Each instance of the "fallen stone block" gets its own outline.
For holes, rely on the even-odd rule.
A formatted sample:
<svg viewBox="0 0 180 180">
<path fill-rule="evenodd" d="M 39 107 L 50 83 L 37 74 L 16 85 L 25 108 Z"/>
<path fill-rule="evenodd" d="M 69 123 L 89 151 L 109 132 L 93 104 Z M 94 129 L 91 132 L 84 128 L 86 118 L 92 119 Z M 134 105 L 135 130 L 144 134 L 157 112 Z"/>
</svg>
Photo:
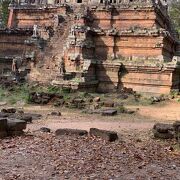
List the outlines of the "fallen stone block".
<svg viewBox="0 0 180 180">
<path fill-rule="evenodd" d="M 6 108 L 5 110 L 5 108 L 0 111 L 3 113 L 16 113 L 16 109 L 14 108 Z"/>
<path fill-rule="evenodd" d="M 5 131 L 0 131 L 0 138 L 3 138 L 7 136 L 7 132 Z"/>
<path fill-rule="evenodd" d="M 13 114 L 8 117 L 8 118 L 13 119 L 17 119 L 25 121 L 29 123 L 32 123 L 32 116 L 30 116 L 24 113 L 25 114 Z"/>
<path fill-rule="evenodd" d="M 6 133 L 7 125 L 7 119 L 3 118 L 5 119 L 0 119 L 0 138 L 3 138 L 7 136 L 7 131 Z"/>
<path fill-rule="evenodd" d="M 24 131 L 7 131 L 7 135 L 10 136 L 19 136 L 24 134 Z"/>
<path fill-rule="evenodd" d="M 114 102 L 112 102 L 106 101 L 108 102 L 104 102 L 104 106 L 107 107 L 114 107 Z"/>
<path fill-rule="evenodd" d="M 1 118 L 0 121 L 0 131 L 6 131 L 7 125 L 7 118 Z"/>
<path fill-rule="evenodd" d="M 8 133 L 10 131 L 24 131 L 22 130 L 26 129 L 26 125 L 27 125 L 26 121 L 21 120 L 17 119 L 8 119 L 7 122 L 7 129 Z"/>
<path fill-rule="evenodd" d="M 174 129 L 172 124 L 166 124 L 160 123 L 156 123 L 153 128 L 155 130 L 160 133 L 168 133 L 169 131 L 173 131 Z"/>
<path fill-rule="evenodd" d="M 54 111 L 49 114 L 52 116 L 61 116 L 61 112 L 57 111 L 58 112 Z"/>
<path fill-rule="evenodd" d="M 42 116 L 41 114 L 31 113 L 24 113 L 24 115 L 29 116 L 33 117 L 32 118 L 32 120 L 37 120 L 43 117 Z"/>
<path fill-rule="evenodd" d="M 80 98 L 76 98 L 72 100 L 72 103 L 77 104 L 85 102 L 84 101 L 84 100 Z"/>
<path fill-rule="evenodd" d="M 0 112 L 0 118 L 5 118 L 9 116 L 10 115 L 12 115 L 8 113 L 4 113 Z"/>
<path fill-rule="evenodd" d="M 102 111 L 102 115 L 105 116 L 112 116 L 117 115 L 117 110 L 113 109 L 110 109 Z"/>
<path fill-rule="evenodd" d="M 117 140 L 118 138 L 118 136 L 116 132 L 112 131 L 102 130 L 95 128 L 90 128 L 90 132 L 89 132 L 91 136 L 94 136 L 99 137 L 107 141 L 108 141 L 112 142 Z"/>
<path fill-rule="evenodd" d="M 84 136 L 88 135 L 88 132 L 86 130 L 72 129 L 58 129 L 55 131 L 55 135 L 57 136 L 62 135 L 73 135 L 80 136 Z"/>
<path fill-rule="evenodd" d="M 170 139 L 174 138 L 174 133 L 171 131 L 165 132 L 167 133 L 162 133 L 155 130 L 152 132 L 154 133 L 154 137 L 160 139 Z"/>
</svg>

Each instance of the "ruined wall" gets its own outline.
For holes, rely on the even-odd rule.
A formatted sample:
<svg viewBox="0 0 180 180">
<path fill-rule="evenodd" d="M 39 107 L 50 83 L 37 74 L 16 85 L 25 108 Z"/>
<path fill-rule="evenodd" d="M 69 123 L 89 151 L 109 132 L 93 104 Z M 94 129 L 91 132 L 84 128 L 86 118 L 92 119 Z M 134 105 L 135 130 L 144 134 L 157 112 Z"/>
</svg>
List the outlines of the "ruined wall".
<svg viewBox="0 0 180 180">
<path fill-rule="evenodd" d="M 179 70 L 176 63 L 172 60 L 175 53 L 176 39 L 169 20 L 166 7 L 161 1 L 132 1 L 117 1 L 111 4 L 102 3 L 94 6 L 80 6 L 81 2 L 72 0 L 69 4 L 58 6 L 47 6 L 46 8 L 38 6 L 24 8 L 20 7 L 11 8 L 9 19 L 9 27 L 28 28 L 32 29 L 33 25 L 38 23 L 39 39 L 44 39 L 47 44 L 43 50 L 37 49 L 36 63 L 32 67 L 31 78 L 41 82 L 49 82 L 55 80 L 59 80 L 59 84 L 70 84 L 75 81 L 79 82 L 78 86 L 82 88 L 97 88 L 98 91 L 105 92 L 109 92 L 116 91 L 124 87 L 129 87 L 142 92 L 165 93 L 169 93 L 172 88 L 179 88 L 180 82 Z M 2 43 L 5 50 L 9 48 L 13 53 L 12 40 L 22 52 L 17 51 L 18 55 L 23 53 L 22 48 L 33 50 L 32 46 L 28 47 L 21 42 L 27 38 L 22 36 L 20 39 L 13 40 L 13 36 L 9 38 L 10 44 Z M 52 36 L 48 36 L 46 30 L 39 26 L 46 27 L 50 26 L 54 30 Z M 66 72 L 60 73 L 60 69 L 62 69 L 61 61 L 63 61 Z M 64 22 L 57 22 L 57 17 L 63 15 Z M 70 7 L 71 3 L 77 3 Z M 88 3 L 83 0 L 82 4 Z"/>
<path fill-rule="evenodd" d="M 58 15 L 62 15 L 66 13 L 66 6 L 59 6 L 61 7 L 43 8 L 21 8 L 20 7 L 18 8 L 10 9 L 10 13 L 9 17 L 8 26 L 10 28 L 32 28 L 34 24 L 37 24 L 39 26 L 49 26 L 53 27 L 57 17 L 56 18 L 57 13 Z"/>
<path fill-rule="evenodd" d="M 5 30 L 1 30 L 0 33 L 0 57 L 6 57 L 4 56 L 10 57 L 21 56 L 26 52 L 30 51 L 30 53 L 33 49 L 33 47 L 25 43 L 28 38 L 32 35 L 32 32 L 25 31 L 21 30 L 20 31 L 16 30 L 12 31 Z"/>
<path fill-rule="evenodd" d="M 128 29 L 132 27 L 135 27 L 150 28 L 155 26 L 156 15 L 153 9 L 151 8 L 150 10 L 149 7 L 147 12 L 147 9 L 131 10 L 129 9 L 118 9 L 120 10 L 112 9 L 106 10 L 102 9 L 98 9 L 91 12 L 93 19 L 92 27 L 105 29 L 109 29 L 113 27 L 119 29 L 119 30 L 124 29 Z"/>
</svg>

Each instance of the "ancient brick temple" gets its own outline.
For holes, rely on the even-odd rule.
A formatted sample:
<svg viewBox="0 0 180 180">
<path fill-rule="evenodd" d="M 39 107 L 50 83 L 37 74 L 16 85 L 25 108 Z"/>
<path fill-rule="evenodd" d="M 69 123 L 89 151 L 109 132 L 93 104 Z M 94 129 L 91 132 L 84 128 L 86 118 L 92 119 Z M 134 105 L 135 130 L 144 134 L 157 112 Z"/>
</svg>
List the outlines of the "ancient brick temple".
<svg viewBox="0 0 180 180">
<path fill-rule="evenodd" d="M 0 58 L 6 62 L 10 62 L 15 57 L 20 59 L 20 64 L 19 69 L 29 69 L 28 81 L 37 81 L 43 83 L 49 83 L 60 86 L 69 86 L 73 88 L 91 90 L 101 92 L 111 92 L 120 90 L 124 87 L 131 88 L 136 91 L 164 94 L 168 93 L 173 89 L 180 90 L 180 56 L 180 42 L 168 15 L 168 8 L 165 0 L 63 0 L 36 0 L 26 1 L 20 1 L 10 3 L 9 12 L 8 29 L 2 29 L 0 32 Z"/>
</svg>

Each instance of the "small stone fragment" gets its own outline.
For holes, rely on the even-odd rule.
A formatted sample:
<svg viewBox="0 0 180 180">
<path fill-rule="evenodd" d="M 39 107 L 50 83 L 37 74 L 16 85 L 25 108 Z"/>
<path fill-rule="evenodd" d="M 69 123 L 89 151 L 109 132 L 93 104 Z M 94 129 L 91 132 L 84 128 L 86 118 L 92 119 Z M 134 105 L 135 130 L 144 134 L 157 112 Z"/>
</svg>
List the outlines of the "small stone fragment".
<svg viewBox="0 0 180 180">
<path fill-rule="evenodd" d="M 92 100 L 95 102 L 99 102 L 100 101 L 100 97 L 96 97 Z"/>
<path fill-rule="evenodd" d="M 50 128 L 45 127 L 41 127 L 39 130 L 42 132 L 49 133 L 51 132 Z"/>
<path fill-rule="evenodd" d="M 52 114 L 50 115 L 55 116 L 61 116 L 61 112 L 57 111 L 58 112 L 54 111 L 50 113 Z"/>
</svg>

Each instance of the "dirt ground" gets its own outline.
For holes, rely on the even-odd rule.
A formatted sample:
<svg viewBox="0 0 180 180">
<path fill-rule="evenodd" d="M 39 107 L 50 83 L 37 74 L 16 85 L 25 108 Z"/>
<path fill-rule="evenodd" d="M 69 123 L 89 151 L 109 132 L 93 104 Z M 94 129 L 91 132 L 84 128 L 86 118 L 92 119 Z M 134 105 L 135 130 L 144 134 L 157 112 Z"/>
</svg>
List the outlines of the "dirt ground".
<svg viewBox="0 0 180 180">
<path fill-rule="evenodd" d="M 28 127 L 29 131 L 36 130 L 43 126 L 48 127 L 54 131 L 59 128 L 68 128 L 83 129 L 88 130 L 91 128 L 98 128 L 108 130 L 113 130 L 119 132 L 119 133 L 124 132 L 133 132 L 134 130 L 138 132 L 151 130 L 155 122 L 164 122 L 171 123 L 177 120 L 180 120 L 180 103 L 173 101 L 169 101 L 161 103 L 155 105 L 147 106 L 125 106 L 128 108 L 137 111 L 133 114 L 120 114 L 116 116 L 112 117 L 107 117 L 95 114 L 85 114 L 80 111 L 62 108 L 55 108 L 51 106 L 27 106 L 23 109 L 28 112 L 34 112 L 38 113 L 43 114 L 43 118 L 39 121 L 34 121 L 33 124 L 29 124 Z M 59 111 L 63 114 L 60 117 L 47 115 L 54 111 Z"/>
<path fill-rule="evenodd" d="M 79 110 L 75 110 L 63 108 L 57 108 L 50 106 L 34 106 L 30 105 L 23 107 L 24 111 L 42 114 L 44 116 L 39 120 L 34 120 L 32 124 L 28 124 L 25 136 L 11 138 L 7 138 L 0 141 L 0 179 L 5 180 L 17 179 L 22 180 L 33 179 L 41 180 L 82 179 L 110 179 L 123 180 L 166 179 L 180 180 L 180 152 L 175 148 L 176 144 L 174 140 L 168 141 L 161 141 L 153 139 L 151 130 L 155 122 L 165 122 L 170 123 L 180 119 L 180 103 L 173 101 L 169 101 L 148 106 L 128 106 L 129 109 L 137 110 L 134 114 L 121 114 L 111 117 L 107 117 L 96 114 L 84 114 Z M 71 128 L 88 130 L 92 127 L 109 130 L 117 131 L 120 139 L 113 143 L 106 142 L 99 138 L 85 137 L 69 137 L 63 136 L 58 138 L 54 136 L 54 131 L 59 128 Z M 36 130 L 42 127 L 49 127 L 53 133 L 42 133 Z M 60 111 L 63 116 L 57 116 L 47 115 L 53 111 Z"/>
</svg>

